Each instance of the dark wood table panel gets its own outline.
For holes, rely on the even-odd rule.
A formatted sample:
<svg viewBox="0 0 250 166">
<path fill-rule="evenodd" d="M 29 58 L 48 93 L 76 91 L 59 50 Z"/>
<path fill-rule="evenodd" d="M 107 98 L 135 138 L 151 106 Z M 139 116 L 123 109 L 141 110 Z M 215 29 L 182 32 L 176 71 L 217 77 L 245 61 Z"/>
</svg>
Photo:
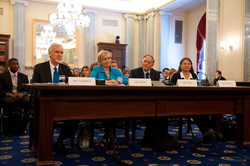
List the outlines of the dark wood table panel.
<svg viewBox="0 0 250 166">
<path fill-rule="evenodd" d="M 231 88 L 213 87 L 156 87 L 110 86 L 77 86 L 45 84 L 26 84 L 24 87 L 35 91 L 36 100 L 35 104 L 34 121 L 34 138 L 32 152 L 38 152 L 38 158 L 35 165 L 53 165 L 52 152 L 53 130 L 53 120 L 92 119 L 115 118 L 144 117 L 148 117 L 184 115 L 213 114 L 232 113 L 236 113 L 238 125 L 237 138 L 237 143 L 250 146 L 250 88 L 246 87 L 235 87 Z"/>
</svg>

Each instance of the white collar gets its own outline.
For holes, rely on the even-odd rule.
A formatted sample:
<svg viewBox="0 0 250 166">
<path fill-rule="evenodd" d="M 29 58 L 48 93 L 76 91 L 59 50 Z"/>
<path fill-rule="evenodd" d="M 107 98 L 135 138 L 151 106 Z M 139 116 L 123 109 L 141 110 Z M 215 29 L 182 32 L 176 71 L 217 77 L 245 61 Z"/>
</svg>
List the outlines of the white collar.
<svg viewBox="0 0 250 166">
<path fill-rule="evenodd" d="M 180 73 L 180 77 L 186 79 L 184 76 L 184 75 L 181 71 Z M 190 74 L 188 79 L 193 79 L 192 75 L 189 71 Z"/>
<path fill-rule="evenodd" d="M 59 64 L 56 66 L 55 66 L 50 62 L 52 61 L 49 61 L 50 67 L 51 70 L 54 71 L 54 67 L 58 68 L 57 69 L 58 72 L 59 70 Z"/>
</svg>

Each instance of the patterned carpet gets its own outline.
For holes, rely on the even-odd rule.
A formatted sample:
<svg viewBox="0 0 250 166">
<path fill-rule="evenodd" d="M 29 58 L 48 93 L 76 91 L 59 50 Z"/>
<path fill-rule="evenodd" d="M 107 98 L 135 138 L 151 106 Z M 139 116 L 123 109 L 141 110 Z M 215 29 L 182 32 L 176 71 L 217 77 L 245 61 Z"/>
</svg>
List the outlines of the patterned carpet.
<svg viewBox="0 0 250 166">
<path fill-rule="evenodd" d="M 182 147 L 183 148 L 173 151 L 160 152 L 140 145 L 142 140 L 145 127 L 142 127 L 141 131 L 136 131 L 136 143 L 130 143 L 129 146 L 125 145 L 125 131 L 122 129 L 117 129 L 117 141 L 119 144 L 117 150 L 121 160 L 133 165 L 142 166 L 175 166 L 179 165 L 183 166 L 188 165 L 217 166 L 231 166 L 250 165 L 249 161 L 243 161 L 241 157 L 235 156 L 218 157 L 201 155 L 193 152 L 191 150 L 194 146 L 194 141 L 190 133 L 186 133 L 186 125 L 183 128 L 183 134 Z M 70 147 L 70 152 L 66 154 L 53 154 L 53 158 L 56 164 L 56 165 L 67 166 L 114 166 L 118 165 L 114 159 L 113 152 L 108 143 L 106 148 L 102 148 L 98 146 L 98 143 L 101 139 L 104 133 L 104 130 L 95 129 L 95 143 L 94 148 L 82 149 L 77 147 L 75 143 L 74 147 Z M 14 136 L 10 137 L 0 136 L 0 165 L 5 166 L 35 166 L 35 155 L 29 151 L 28 147 L 29 135 L 24 136 Z M 198 142 L 198 150 L 208 153 L 219 154 L 225 152 L 236 152 L 249 159 L 250 157 L 250 146 L 241 147 L 233 142 L 227 141 L 216 141 L 209 144 L 202 144 L 202 136 L 196 125 L 192 125 L 193 131 Z M 174 126 L 169 126 L 169 132 L 173 137 L 177 138 L 178 132 L 178 127 Z M 55 129 L 54 134 L 54 141 L 56 140 L 59 134 L 59 129 Z M 64 144 L 69 147 L 70 143 L 70 139 L 67 139 Z"/>
</svg>

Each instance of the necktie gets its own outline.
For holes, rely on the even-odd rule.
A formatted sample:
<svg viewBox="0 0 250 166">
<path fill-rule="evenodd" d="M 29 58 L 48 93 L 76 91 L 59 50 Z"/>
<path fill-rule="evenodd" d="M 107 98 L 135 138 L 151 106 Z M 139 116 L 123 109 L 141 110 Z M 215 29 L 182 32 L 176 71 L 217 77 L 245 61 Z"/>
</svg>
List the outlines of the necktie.
<svg viewBox="0 0 250 166">
<path fill-rule="evenodd" d="M 12 77 L 13 91 L 11 92 L 16 93 L 17 93 L 17 77 L 15 73 Z"/>
<path fill-rule="evenodd" d="M 146 76 L 146 78 L 149 78 L 149 73 L 147 71 Z"/>
<path fill-rule="evenodd" d="M 53 83 L 59 83 L 59 75 L 56 67 L 54 67 L 54 71 L 55 70 L 53 74 Z"/>
</svg>

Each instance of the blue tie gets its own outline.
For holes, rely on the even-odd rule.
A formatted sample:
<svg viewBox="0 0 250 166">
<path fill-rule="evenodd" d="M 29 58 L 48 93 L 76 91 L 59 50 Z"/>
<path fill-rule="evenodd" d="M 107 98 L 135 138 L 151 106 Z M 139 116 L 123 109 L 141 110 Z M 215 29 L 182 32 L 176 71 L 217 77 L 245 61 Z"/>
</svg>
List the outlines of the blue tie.
<svg viewBox="0 0 250 166">
<path fill-rule="evenodd" d="M 146 78 L 149 78 L 149 73 L 147 71 L 146 76 Z"/>
<path fill-rule="evenodd" d="M 53 83 L 59 83 L 59 75 L 57 69 L 57 67 L 54 67 L 54 71 L 55 70 L 53 74 Z"/>
</svg>

